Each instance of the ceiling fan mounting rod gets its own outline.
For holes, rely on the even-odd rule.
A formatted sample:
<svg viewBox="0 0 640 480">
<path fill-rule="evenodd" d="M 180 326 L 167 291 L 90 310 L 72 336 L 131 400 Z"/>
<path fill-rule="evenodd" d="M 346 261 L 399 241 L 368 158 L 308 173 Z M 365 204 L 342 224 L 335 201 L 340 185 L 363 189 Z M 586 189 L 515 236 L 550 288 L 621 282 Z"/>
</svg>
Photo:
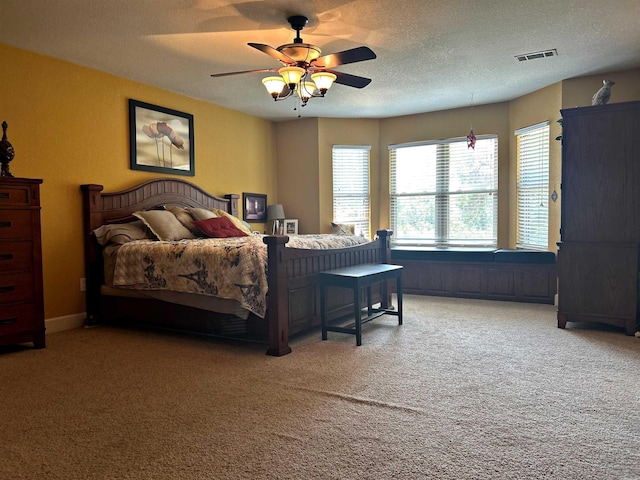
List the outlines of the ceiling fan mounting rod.
<svg viewBox="0 0 640 480">
<path fill-rule="evenodd" d="M 306 26 L 308 22 L 308 18 L 304 16 L 299 15 L 296 15 L 288 17 L 288 21 L 293 29 L 296 31 L 296 38 L 294 39 L 294 43 L 304 43 L 300 35 L 300 31 Z"/>
</svg>

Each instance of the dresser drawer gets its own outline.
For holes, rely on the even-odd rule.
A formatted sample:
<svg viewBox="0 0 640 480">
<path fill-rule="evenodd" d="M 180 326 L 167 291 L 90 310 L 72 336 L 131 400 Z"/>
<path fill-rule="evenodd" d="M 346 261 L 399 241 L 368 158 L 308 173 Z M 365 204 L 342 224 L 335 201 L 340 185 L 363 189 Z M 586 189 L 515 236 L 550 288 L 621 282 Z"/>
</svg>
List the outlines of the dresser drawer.
<svg viewBox="0 0 640 480">
<path fill-rule="evenodd" d="M 23 304 L 6 307 L 2 305 L 0 308 L 0 336 L 12 334 L 32 329 L 34 328 L 36 324 L 42 322 L 36 322 L 35 314 L 36 314 L 35 306 L 32 304 Z"/>
<path fill-rule="evenodd" d="M 25 238 L 31 238 L 32 232 L 32 212 L 29 210 L 0 210 L 0 239 Z"/>
<path fill-rule="evenodd" d="M 34 277 L 32 272 L 28 272 L 19 274 L 5 273 L 0 275 L 0 306 L 4 304 L 31 301 L 33 298 L 33 288 Z"/>
<path fill-rule="evenodd" d="M 31 204 L 30 189 L 29 185 L 16 185 L 0 184 L 0 207 L 7 206 L 27 206 Z"/>
<path fill-rule="evenodd" d="M 33 244 L 29 241 L 0 241 L 0 274 L 10 271 L 33 271 Z"/>
</svg>

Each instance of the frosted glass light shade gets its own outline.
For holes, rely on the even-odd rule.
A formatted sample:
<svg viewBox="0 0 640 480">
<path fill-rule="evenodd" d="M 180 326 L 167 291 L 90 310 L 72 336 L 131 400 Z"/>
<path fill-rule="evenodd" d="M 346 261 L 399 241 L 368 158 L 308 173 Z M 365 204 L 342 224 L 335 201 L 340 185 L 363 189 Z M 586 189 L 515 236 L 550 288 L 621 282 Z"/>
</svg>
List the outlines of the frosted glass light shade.
<svg viewBox="0 0 640 480">
<path fill-rule="evenodd" d="M 298 83 L 305 72 L 304 68 L 298 67 L 283 67 L 278 70 L 278 72 L 282 77 L 285 83 L 290 85 Z"/>
<path fill-rule="evenodd" d="M 275 98 L 281 93 L 284 88 L 285 83 L 281 77 L 271 76 L 273 77 L 267 77 L 262 80 L 263 84 L 271 96 Z"/>
<path fill-rule="evenodd" d="M 296 89 L 296 94 L 302 99 L 308 99 L 313 96 L 313 94 L 316 89 L 316 84 L 312 82 L 301 82 Z"/>
<path fill-rule="evenodd" d="M 318 72 L 311 75 L 311 79 L 315 82 L 316 87 L 323 93 L 331 87 L 333 83 L 337 78 L 335 74 L 328 72 Z"/>
</svg>

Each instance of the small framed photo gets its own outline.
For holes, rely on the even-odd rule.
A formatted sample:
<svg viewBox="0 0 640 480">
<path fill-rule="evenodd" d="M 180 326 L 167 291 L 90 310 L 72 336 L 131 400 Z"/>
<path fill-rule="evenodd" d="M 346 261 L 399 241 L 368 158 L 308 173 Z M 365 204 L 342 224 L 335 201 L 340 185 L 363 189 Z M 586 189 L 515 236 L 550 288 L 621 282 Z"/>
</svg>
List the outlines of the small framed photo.
<svg viewBox="0 0 640 480">
<path fill-rule="evenodd" d="M 284 234 L 287 235 L 298 235 L 298 219 L 285 219 L 284 222 Z"/>
<path fill-rule="evenodd" d="M 243 193 L 243 217 L 246 222 L 267 222 L 267 194 Z"/>
<path fill-rule="evenodd" d="M 134 170 L 140 170 L 171 174 L 191 176 L 195 175 L 193 134 L 194 130 L 193 115 L 131 99 L 129 99 L 130 149 L 130 168 Z"/>
</svg>

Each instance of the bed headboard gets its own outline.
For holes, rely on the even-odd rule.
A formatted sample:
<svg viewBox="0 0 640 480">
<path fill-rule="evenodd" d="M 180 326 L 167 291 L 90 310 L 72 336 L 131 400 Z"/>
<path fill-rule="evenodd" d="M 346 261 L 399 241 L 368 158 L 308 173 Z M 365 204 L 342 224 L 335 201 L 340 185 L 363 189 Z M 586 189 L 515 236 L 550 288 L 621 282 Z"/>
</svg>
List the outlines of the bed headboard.
<svg viewBox="0 0 640 480">
<path fill-rule="evenodd" d="M 102 283 L 103 269 L 102 256 L 97 243 L 91 234 L 93 230 L 105 224 L 124 223 L 137 220 L 132 214 L 137 211 L 157 208 L 168 205 L 208 208 L 217 208 L 228 212 L 232 215 L 238 216 L 238 194 L 228 194 L 223 198 L 215 196 L 188 182 L 177 179 L 157 179 L 145 182 L 129 189 L 115 192 L 103 193 L 103 186 L 95 184 L 84 184 L 80 186 L 82 194 L 84 245 L 85 249 L 85 270 L 87 286 L 87 305 L 88 323 L 91 323 L 91 313 L 97 309 L 95 303 Z"/>
<path fill-rule="evenodd" d="M 153 209 L 166 205 L 175 205 L 208 208 L 216 208 L 224 210 L 235 216 L 238 216 L 238 194 L 225 195 L 225 198 L 217 197 L 186 181 L 175 179 L 159 179 L 148 181 L 126 190 L 116 192 L 102 193 L 104 186 L 95 184 L 81 184 L 85 230 L 85 234 L 102 225 L 112 223 L 122 223 L 135 220 L 132 214 L 137 211 Z"/>
</svg>

